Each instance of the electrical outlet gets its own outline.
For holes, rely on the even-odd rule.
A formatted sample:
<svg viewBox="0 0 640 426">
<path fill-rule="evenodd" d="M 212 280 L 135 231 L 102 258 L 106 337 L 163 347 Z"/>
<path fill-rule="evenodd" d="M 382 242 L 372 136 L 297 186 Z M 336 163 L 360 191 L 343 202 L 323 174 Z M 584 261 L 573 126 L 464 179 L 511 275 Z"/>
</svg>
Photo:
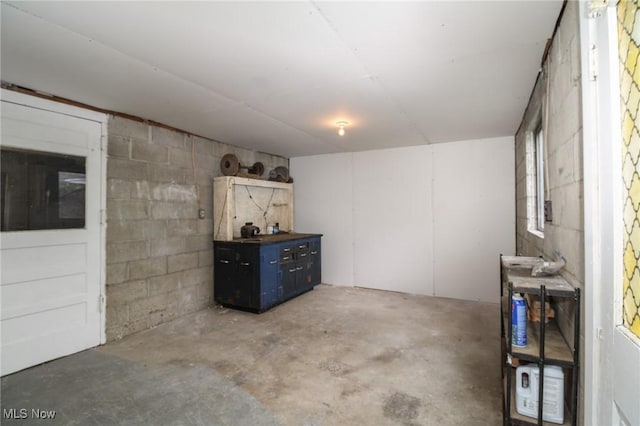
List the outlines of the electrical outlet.
<svg viewBox="0 0 640 426">
<path fill-rule="evenodd" d="M 552 204 L 551 200 L 545 200 L 544 203 L 544 218 L 545 222 L 552 222 Z"/>
<path fill-rule="evenodd" d="M 198 210 L 198 215 L 199 219 L 205 219 L 205 209 L 202 209 L 202 208 Z"/>
</svg>

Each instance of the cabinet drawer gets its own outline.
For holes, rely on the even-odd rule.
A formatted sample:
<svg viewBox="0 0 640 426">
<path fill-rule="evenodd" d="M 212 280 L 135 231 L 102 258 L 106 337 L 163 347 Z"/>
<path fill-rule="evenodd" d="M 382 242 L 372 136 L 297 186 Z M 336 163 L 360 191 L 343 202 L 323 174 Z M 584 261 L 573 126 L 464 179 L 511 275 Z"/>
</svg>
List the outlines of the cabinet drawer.
<svg viewBox="0 0 640 426">
<path fill-rule="evenodd" d="M 300 241 L 296 243 L 296 250 L 299 251 L 308 251 L 310 246 L 310 242 L 308 241 Z"/>
<path fill-rule="evenodd" d="M 311 240 L 309 245 L 310 255 L 312 256 L 316 256 L 320 255 L 320 240 L 318 239 L 314 239 L 312 240 Z"/>
<path fill-rule="evenodd" d="M 283 246 L 280 250 L 280 260 L 281 262 L 285 262 L 290 261 L 294 259 L 294 255 L 296 251 L 296 246 L 294 245 L 285 245 L 287 246 Z"/>
<path fill-rule="evenodd" d="M 310 241 L 306 240 L 307 241 L 299 241 L 296 243 L 296 247 L 295 260 L 302 261 L 304 261 L 309 260 L 310 256 Z"/>
<path fill-rule="evenodd" d="M 215 263 L 219 263 L 225 265 L 235 264 L 235 250 L 228 248 L 216 248 L 214 257 Z"/>
</svg>

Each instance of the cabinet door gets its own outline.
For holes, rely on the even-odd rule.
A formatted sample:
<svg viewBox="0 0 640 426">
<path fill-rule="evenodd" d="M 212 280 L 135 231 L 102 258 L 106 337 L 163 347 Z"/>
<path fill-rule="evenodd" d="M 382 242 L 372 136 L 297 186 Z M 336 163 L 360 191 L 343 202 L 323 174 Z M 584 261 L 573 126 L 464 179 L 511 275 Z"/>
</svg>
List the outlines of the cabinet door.
<svg viewBox="0 0 640 426">
<path fill-rule="evenodd" d="M 297 272 L 299 274 L 297 278 L 297 285 L 299 292 L 304 292 L 312 289 L 314 285 L 312 281 L 313 261 L 313 257 L 311 254 L 310 240 L 304 240 L 304 249 L 299 252 Z"/>
<path fill-rule="evenodd" d="M 321 242 L 320 238 L 312 238 L 310 245 L 310 253 L 311 269 L 310 273 L 311 279 L 311 285 L 313 286 L 321 283 Z"/>
<path fill-rule="evenodd" d="M 232 248 L 226 247 L 220 247 L 216 246 L 214 250 L 214 300 L 219 303 L 224 304 L 233 304 L 234 298 L 234 294 L 233 290 L 235 279 L 236 262 L 235 259 L 235 252 Z"/>
<path fill-rule="evenodd" d="M 258 247 L 241 247 L 236 250 L 236 279 L 234 285 L 234 305 L 248 308 L 259 309 L 260 298 L 259 295 L 259 280 Z"/>
<path fill-rule="evenodd" d="M 276 245 L 269 245 L 261 248 L 260 255 L 260 286 L 259 290 L 260 296 L 260 309 L 263 310 L 276 304 L 280 299 L 281 291 L 279 291 L 279 284 L 278 280 L 279 272 L 279 247 Z"/>
<path fill-rule="evenodd" d="M 301 293 L 309 289 L 310 287 L 307 280 L 309 268 L 308 265 L 307 257 L 303 257 L 303 260 L 298 260 L 295 265 L 295 271 L 296 293 Z"/>
<path fill-rule="evenodd" d="M 295 295 L 296 291 L 296 264 L 292 261 L 284 262 L 280 264 L 281 281 L 282 289 L 282 299 L 285 300 Z"/>
<path fill-rule="evenodd" d="M 309 249 L 309 243 L 308 239 L 303 241 L 299 241 L 297 245 L 298 249 L 296 255 L 296 289 L 299 294 L 310 289 L 311 287 L 310 271 L 311 265 L 311 257 Z"/>
</svg>

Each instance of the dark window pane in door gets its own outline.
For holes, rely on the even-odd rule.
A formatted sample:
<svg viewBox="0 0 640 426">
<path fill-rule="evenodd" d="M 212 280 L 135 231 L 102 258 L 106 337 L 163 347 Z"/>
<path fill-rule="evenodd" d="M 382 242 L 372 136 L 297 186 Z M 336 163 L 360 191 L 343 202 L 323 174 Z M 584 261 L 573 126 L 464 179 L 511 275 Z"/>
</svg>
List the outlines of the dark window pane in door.
<svg viewBox="0 0 640 426">
<path fill-rule="evenodd" d="M 86 181 L 85 158 L 81 157 L 7 148 L 1 148 L 0 153 L 1 158 L 0 201 L 0 222 L 2 231 L 85 228 L 85 193 Z"/>
<path fill-rule="evenodd" d="M 60 219 L 71 219 L 78 220 L 84 218 L 84 208 L 85 190 L 86 182 L 84 173 L 62 171 L 58 173 L 58 187 L 59 215 Z"/>
</svg>

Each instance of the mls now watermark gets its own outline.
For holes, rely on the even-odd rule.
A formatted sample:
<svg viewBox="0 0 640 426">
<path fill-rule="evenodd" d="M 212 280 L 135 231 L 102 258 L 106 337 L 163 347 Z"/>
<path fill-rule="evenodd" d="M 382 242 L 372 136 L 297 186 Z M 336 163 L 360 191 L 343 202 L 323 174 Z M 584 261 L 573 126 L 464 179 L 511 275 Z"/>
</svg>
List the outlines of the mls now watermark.
<svg viewBox="0 0 640 426">
<path fill-rule="evenodd" d="M 6 419 L 54 419 L 56 415 L 56 411 L 52 410 L 43 410 L 35 408 L 29 409 L 23 408 L 19 409 L 15 408 L 9 409 L 3 409 L 3 418 Z"/>
</svg>

